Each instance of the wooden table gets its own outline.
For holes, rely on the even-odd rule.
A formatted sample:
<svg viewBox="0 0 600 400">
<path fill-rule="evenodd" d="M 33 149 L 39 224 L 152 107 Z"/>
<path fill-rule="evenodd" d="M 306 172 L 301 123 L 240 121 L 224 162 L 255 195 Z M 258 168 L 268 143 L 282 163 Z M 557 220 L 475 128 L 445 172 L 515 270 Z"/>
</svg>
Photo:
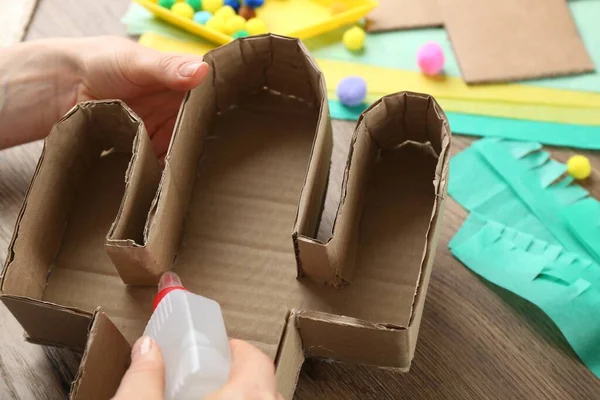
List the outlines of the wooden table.
<svg viewBox="0 0 600 400">
<path fill-rule="evenodd" d="M 559 400 L 600 398 L 600 382 L 582 365 L 552 322 L 535 307 L 509 293 L 480 280 L 454 259 L 447 248 L 447 244 L 467 214 L 449 198 L 423 319 L 417 351 L 410 374 L 400 375 L 371 368 L 312 361 L 305 363 L 295 398 L 304 400 L 315 399 L 553 399 Z M 22 338 L 22 329 L 7 310 L 0 304 L 0 399 L 64 399 L 79 361 L 79 356 L 68 351 L 26 344 Z M 57 36 L 89 36 L 107 34 L 125 35 L 125 30 L 119 21 L 127 8 L 128 0 L 83 1 L 79 0 L 41 0 L 28 35 L 28 39 Z M 40 142 L 0 152 L 0 259 L 4 260 L 15 220 L 41 149 Z M 353 124 L 342 122 L 334 122 L 336 138 L 331 188 L 334 192 L 339 186 L 343 165 Z M 589 152 L 596 172 L 588 189 L 598 197 L 600 193 L 600 155 Z M 457 152 L 470 144 L 471 140 L 463 137 L 454 137 L 453 151 Z M 564 150 L 552 150 L 555 157 L 563 162 L 572 152 Z M 335 200 L 329 197 L 325 217 L 330 222 Z"/>
</svg>

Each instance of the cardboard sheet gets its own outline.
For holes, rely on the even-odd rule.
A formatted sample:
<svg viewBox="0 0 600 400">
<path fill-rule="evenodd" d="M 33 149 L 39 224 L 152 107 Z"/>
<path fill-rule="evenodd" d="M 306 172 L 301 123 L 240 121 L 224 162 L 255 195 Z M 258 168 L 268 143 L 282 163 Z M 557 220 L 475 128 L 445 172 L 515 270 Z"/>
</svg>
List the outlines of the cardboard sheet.
<svg viewBox="0 0 600 400">
<path fill-rule="evenodd" d="M 499 2 L 472 0 L 438 0 L 445 26 L 449 35 L 465 81 L 471 83 L 501 82 L 544 77 L 577 74 L 594 70 L 594 65 L 582 41 L 565 0 L 510 0 Z"/>
<path fill-rule="evenodd" d="M 379 0 L 379 4 L 376 9 L 369 14 L 367 27 L 368 31 L 375 32 L 394 30 L 417 28 L 439 26 L 443 24 L 441 13 L 436 0 Z"/>
<path fill-rule="evenodd" d="M 529 140 L 549 145 L 587 149 L 600 150 L 600 126 L 590 126 L 533 121 L 485 116 L 452 112 L 446 112 L 449 122 L 454 134 L 474 136 L 492 137 L 515 140 Z M 329 100 L 330 113 L 332 118 L 346 120 L 357 120 L 368 105 L 363 105 L 355 107 L 346 107 L 337 100 Z"/>
<path fill-rule="evenodd" d="M 582 361 L 600 379 L 600 321 L 598 308 L 600 304 L 600 266 L 574 253 L 570 253 L 563 248 L 538 240 L 534 237 L 490 221 L 472 214 L 451 242 L 449 246 L 453 254 L 470 269 L 487 280 L 518 295 L 538 306 L 552 319 Z"/>
</svg>

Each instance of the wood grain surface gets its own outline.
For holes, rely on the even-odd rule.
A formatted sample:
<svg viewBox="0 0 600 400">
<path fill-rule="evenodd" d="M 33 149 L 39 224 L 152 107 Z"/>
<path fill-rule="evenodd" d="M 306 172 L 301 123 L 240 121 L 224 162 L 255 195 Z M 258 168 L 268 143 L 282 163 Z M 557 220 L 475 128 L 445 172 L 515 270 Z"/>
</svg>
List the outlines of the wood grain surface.
<svg viewBox="0 0 600 400">
<path fill-rule="evenodd" d="M 409 374 L 401 375 L 377 369 L 311 360 L 304 365 L 295 399 L 531 399 L 600 399 L 600 382 L 582 365 L 552 322 L 534 306 L 503 290 L 480 280 L 454 259 L 446 247 L 467 214 L 449 198 L 413 366 Z M 0 399 L 60 399 L 65 397 L 79 361 L 79 356 L 68 351 L 27 344 L 22 339 L 22 329 L 6 309 L 0 304 Z M 124 35 L 125 30 L 119 21 L 128 6 L 128 0 L 83 1 L 79 0 L 41 0 L 28 35 L 28 39 L 62 36 Z M 15 220 L 41 149 L 39 142 L 0 152 L 0 259 L 4 260 Z M 339 193 L 342 172 L 353 124 L 334 121 L 335 145 L 330 193 Z M 587 151 L 595 171 L 588 188 L 596 198 L 600 197 L 600 155 Z M 328 196 L 321 233 L 324 237 L 330 229 L 337 195 Z M 469 145 L 471 140 L 455 135 L 453 147 L 455 153 Z M 565 161 L 572 151 L 553 149 L 552 153 L 558 160 Z"/>
</svg>

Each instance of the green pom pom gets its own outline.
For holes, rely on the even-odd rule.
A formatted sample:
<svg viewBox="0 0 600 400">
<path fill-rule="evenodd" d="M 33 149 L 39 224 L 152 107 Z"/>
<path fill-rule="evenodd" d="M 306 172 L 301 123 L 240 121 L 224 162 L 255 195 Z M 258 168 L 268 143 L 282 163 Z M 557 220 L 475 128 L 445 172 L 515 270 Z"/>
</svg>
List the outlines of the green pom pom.
<svg viewBox="0 0 600 400">
<path fill-rule="evenodd" d="M 172 6 L 176 3 L 176 0 L 159 0 L 158 3 L 160 6 L 166 8 L 170 10 Z"/>
<path fill-rule="evenodd" d="M 244 30 L 240 30 L 236 32 L 231 36 L 236 39 L 238 38 L 241 38 L 249 36 L 249 35 L 248 31 Z"/>
<path fill-rule="evenodd" d="M 194 10 L 196 11 L 200 11 L 202 8 L 202 1 L 200 0 L 186 0 L 186 3 L 193 7 Z"/>
</svg>

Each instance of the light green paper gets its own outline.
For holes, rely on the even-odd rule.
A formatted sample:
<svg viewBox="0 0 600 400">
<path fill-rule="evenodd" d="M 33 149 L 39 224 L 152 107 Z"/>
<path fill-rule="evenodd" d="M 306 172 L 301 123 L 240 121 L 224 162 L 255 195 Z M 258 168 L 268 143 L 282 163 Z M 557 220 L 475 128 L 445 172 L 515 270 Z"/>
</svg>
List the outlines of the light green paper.
<svg viewBox="0 0 600 400">
<path fill-rule="evenodd" d="M 552 160 L 546 152 L 539 149 L 539 144 L 508 141 L 488 138 L 477 141 L 469 148 L 452 158 L 450 172 L 449 194 L 466 209 L 481 216 L 485 219 L 493 220 L 553 245 L 560 245 L 589 259 L 600 260 L 600 244 L 590 238 L 600 236 L 600 202 L 589 197 L 589 193 L 570 178 L 556 181 L 565 171 L 565 165 Z M 587 208 L 582 211 L 581 206 L 588 204 Z"/>
<path fill-rule="evenodd" d="M 600 290 L 583 276 L 598 279 L 600 267 L 579 261 L 578 255 L 572 255 L 571 265 L 557 264 L 548 253 L 535 254 L 514 244 L 495 223 L 490 224 L 472 214 L 450 244 L 451 252 L 471 270 L 491 282 L 508 290 L 538 306 L 552 319 L 582 361 L 600 379 Z M 464 228 L 467 232 L 461 233 Z M 474 222 L 470 219 L 479 220 Z"/>
<path fill-rule="evenodd" d="M 446 112 L 453 133 L 471 136 L 495 137 L 516 140 L 528 140 L 554 146 L 564 146 L 585 149 L 600 150 L 600 126 L 589 126 L 514 119 L 448 112 Z M 329 100 L 330 113 L 332 118 L 346 120 L 357 120 L 367 105 L 349 108 L 343 105 L 338 100 Z"/>
<path fill-rule="evenodd" d="M 560 216 L 561 206 L 554 200 L 553 195 L 545 190 L 543 179 L 547 178 L 544 173 L 536 174 L 531 169 L 523 168 L 516 159 L 497 142 L 486 140 L 481 140 L 474 143 L 473 147 L 482 155 L 487 162 L 501 177 L 527 207 L 548 229 L 565 248 L 592 258 L 585 247 L 574 237 L 565 222 Z M 543 164 L 538 170 L 545 169 L 547 164 Z M 554 161 L 550 160 L 553 164 L 559 164 Z M 555 173 L 550 170 L 550 175 Z"/>
<path fill-rule="evenodd" d="M 586 248 L 596 259 L 600 259 L 600 202 L 590 197 L 562 209 L 561 216 L 570 230 Z"/>
</svg>

